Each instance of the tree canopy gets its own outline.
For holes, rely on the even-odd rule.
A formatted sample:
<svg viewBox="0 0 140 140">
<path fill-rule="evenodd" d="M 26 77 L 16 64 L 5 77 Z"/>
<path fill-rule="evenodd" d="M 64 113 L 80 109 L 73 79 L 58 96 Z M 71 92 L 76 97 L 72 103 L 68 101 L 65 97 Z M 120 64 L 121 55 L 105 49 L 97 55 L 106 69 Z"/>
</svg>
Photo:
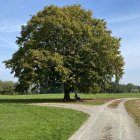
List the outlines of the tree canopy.
<svg viewBox="0 0 140 140">
<path fill-rule="evenodd" d="M 80 5 L 76 5 L 61 7 L 51 5 L 46 7 L 41 11 L 40 11 L 29 20 L 26 25 L 22 26 L 21 31 L 21 35 L 17 38 L 17 42 L 19 49 L 13 54 L 12 58 L 4 62 L 7 68 L 11 68 L 15 76 L 19 78 L 19 85 L 17 86 L 17 90 L 24 92 L 32 85 L 35 87 L 50 87 L 54 86 L 57 87 L 64 86 L 64 97 L 67 101 L 69 98 L 69 92 L 71 91 L 87 93 L 94 93 L 100 91 L 101 88 L 108 86 L 114 76 L 118 80 L 122 77 L 123 73 L 123 69 L 124 63 L 123 58 L 120 51 L 120 38 L 114 37 L 111 35 L 111 31 L 107 29 L 106 22 L 105 20 L 97 19 L 92 16 L 92 11 L 83 9 Z"/>
</svg>

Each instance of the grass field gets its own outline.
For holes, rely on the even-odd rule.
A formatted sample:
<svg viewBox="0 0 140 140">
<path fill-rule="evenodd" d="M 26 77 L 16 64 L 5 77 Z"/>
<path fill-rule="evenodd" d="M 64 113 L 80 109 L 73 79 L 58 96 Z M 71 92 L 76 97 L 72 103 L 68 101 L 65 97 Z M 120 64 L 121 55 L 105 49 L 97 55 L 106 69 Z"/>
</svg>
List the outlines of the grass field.
<svg viewBox="0 0 140 140">
<path fill-rule="evenodd" d="M 44 102 L 62 102 L 63 100 L 62 101 L 63 97 L 63 94 L 36 94 L 32 95 L 0 95 L 0 103 L 27 103 Z M 91 94 L 79 94 L 80 98 L 84 100 L 83 101 L 82 103 L 88 104 L 99 105 L 104 103 L 110 100 L 118 98 L 140 98 L 140 93 L 125 93 L 121 94 L 95 94 L 97 95 Z M 75 94 L 72 93 L 71 95 L 71 99 L 74 99 L 70 102 L 75 102 L 74 97 Z"/>
<path fill-rule="evenodd" d="M 63 94 L 40 94 L 36 95 L 0 95 L 0 140 L 45 140 L 43 139 L 52 140 L 65 140 L 73 134 L 87 118 L 88 116 L 87 114 L 80 112 L 68 109 L 59 108 L 36 106 L 27 105 L 24 103 L 46 102 L 62 102 Z M 118 98 L 132 98 L 130 97 L 140 98 L 140 94 L 138 93 L 134 93 L 130 94 L 95 94 L 97 95 L 91 94 L 79 94 L 79 95 L 83 101 L 79 103 L 98 105 L 102 104 L 110 100 Z M 132 102 L 129 103 L 127 103 L 127 107 L 128 105 L 130 110 L 132 106 L 133 108 L 132 110 L 136 108 L 132 105 L 134 103 Z M 71 103 L 75 103 L 74 96 L 74 94 L 70 94 L 72 99 Z M 140 122 L 140 120 L 135 117 L 138 122 Z M 140 111 L 135 111 L 139 114 Z"/>
<path fill-rule="evenodd" d="M 140 98 L 140 93 L 99 93 L 95 94 L 81 94 L 77 95 L 84 99 L 88 99 L 103 98 L 132 98 L 130 97 L 134 98 L 137 97 L 135 98 Z M 0 99 L 62 99 L 64 95 L 62 94 L 64 93 L 59 93 L 61 94 L 40 94 L 24 95 L 0 95 Z M 72 93 L 71 94 L 71 98 L 74 98 L 74 95 L 76 94 Z"/>
<path fill-rule="evenodd" d="M 59 108 L 47 107 L 43 107 L 27 105 L 19 104 L 0 104 L 0 140 L 67 140 L 69 136 L 71 136 L 80 126 L 83 122 L 87 119 L 88 115 L 84 113 L 68 109 Z"/>
<path fill-rule="evenodd" d="M 132 100 L 128 101 L 125 103 L 125 107 L 129 114 L 133 117 L 135 121 L 138 125 L 140 128 L 140 99 L 136 100 Z"/>
<path fill-rule="evenodd" d="M 80 94 L 79 93 L 80 97 L 89 99 L 102 98 L 115 98 L 113 99 L 120 98 L 140 98 L 140 93 L 110 93 L 112 94 L 108 93 L 100 93 L 99 95 L 99 93 L 95 95 L 93 94 Z"/>
</svg>

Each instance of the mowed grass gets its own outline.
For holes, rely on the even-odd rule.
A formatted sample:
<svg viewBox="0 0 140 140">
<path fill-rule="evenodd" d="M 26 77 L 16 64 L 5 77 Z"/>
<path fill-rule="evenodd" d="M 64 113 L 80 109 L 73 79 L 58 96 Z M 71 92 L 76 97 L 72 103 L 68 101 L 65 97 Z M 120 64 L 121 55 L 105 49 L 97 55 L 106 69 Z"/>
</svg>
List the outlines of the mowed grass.
<svg viewBox="0 0 140 140">
<path fill-rule="evenodd" d="M 29 105 L 17 104 L 10 104 L 4 103 L 6 104 L 0 104 L 0 140 L 66 140 L 80 127 L 83 122 L 87 119 L 88 115 L 82 112 L 75 111 L 70 109 L 59 108 L 47 107 Z"/>
<path fill-rule="evenodd" d="M 125 103 L 125 107 L 128 113 L 133 117 L 135 121 L 138 125 L 140 128 L 140 99 L 136 100 L 130 100 Z"/>
</svg>

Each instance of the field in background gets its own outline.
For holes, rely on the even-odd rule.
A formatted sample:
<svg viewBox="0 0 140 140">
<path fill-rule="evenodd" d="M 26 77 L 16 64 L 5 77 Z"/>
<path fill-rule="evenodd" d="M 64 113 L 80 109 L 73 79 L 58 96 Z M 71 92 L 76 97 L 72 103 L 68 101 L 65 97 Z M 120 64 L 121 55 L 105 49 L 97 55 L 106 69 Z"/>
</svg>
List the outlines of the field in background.
<svg viewBox="0 0 140 140">
<path fill-rule="evenodd" d="M 63 102 L 63 100 L 62 100 L 64 95 L 62 94 L 35 94 L 31 95 L 0 95 L 0 103 L 29 103 L 46 102 Z M 80 103 L 95 105 L 100 105 L 106 103 L 108 101 L 113 100 L 111 99 L 124 98 L 140 98 L 140 93 L 125 93 L 111 94 L 107 94 L 103 93 L 105 94 L 78 94 L 78 96 L 82 99 Z M 72 98 L 71 102 L 73 103 L 76 102 L 74 98 L 75 93 L 71 93 L 71 100 Z"/>
<path fill-rule="evenodd" d="M 47 107 L 18 104 L 0 104 L 0 139 L 3 140 L 54 140 L 66 140 L 80 127 L 83 122 L 87 119 L 88 115 L 84 113 L 69 109 L 59 108 Z"/>
<path fill-rule="evenodd" d="M 140 93 L 99 93 L 97 94 L 78 94 L 78 97 L 79 95 L 81 99 L 88 99 L 103 98 L 140 98 Z M 58 94 L 40 94 L 24 95 L 0 95 L 0 99 L 62 99 L 64 95 L 65 94 L 62 93 Z M 71 94 L 71 99 L 74 99 L 74 95 L 76 94 L 72 93 Z"/>
</svg>

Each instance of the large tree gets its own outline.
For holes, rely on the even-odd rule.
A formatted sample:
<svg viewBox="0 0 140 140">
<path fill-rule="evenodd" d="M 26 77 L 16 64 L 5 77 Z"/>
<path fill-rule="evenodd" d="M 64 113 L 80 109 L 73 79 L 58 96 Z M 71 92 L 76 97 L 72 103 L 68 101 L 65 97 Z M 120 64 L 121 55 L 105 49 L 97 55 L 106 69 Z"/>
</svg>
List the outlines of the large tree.
<svg viewBox="0 0 140 140">
<path fill-rule="evenodd" d="M 120 52 L 120 38 L 113 37 L 110 30 L 107 29 L 106 22 L 103 20 L 97 19 L 92 16 L 92 12 L 89 10 L 87 11 L 79 5 L 75 5 L 71 6 L 67 6 L 63 7 L 51 6 L 46 7 L 35 15 L 28 21 L 26 25 L 22 26 L 21 33 L 20 37 L 17 38 L 17 43 L 19 47 L 18 51 L 14 53 L 11 59 L 5 61 L 6 68 L 11 68 L 15 76 L 19 78 L 19 84 L 17 87 L 18 90 L 23 92 L 27 90 L 31 85 L 35 87 L 57 87 L 64 86 L 64 99 L 69 101 L 70 97 L 69 95 L 70 91 L 92 93 L 98 92 L 101 88 L 105 88 L 111 81 L 113 76 L 118 80 L 122 77 L 123 73 L 123 68 L 124 64 L 123 59 Z"/>
</svg>

